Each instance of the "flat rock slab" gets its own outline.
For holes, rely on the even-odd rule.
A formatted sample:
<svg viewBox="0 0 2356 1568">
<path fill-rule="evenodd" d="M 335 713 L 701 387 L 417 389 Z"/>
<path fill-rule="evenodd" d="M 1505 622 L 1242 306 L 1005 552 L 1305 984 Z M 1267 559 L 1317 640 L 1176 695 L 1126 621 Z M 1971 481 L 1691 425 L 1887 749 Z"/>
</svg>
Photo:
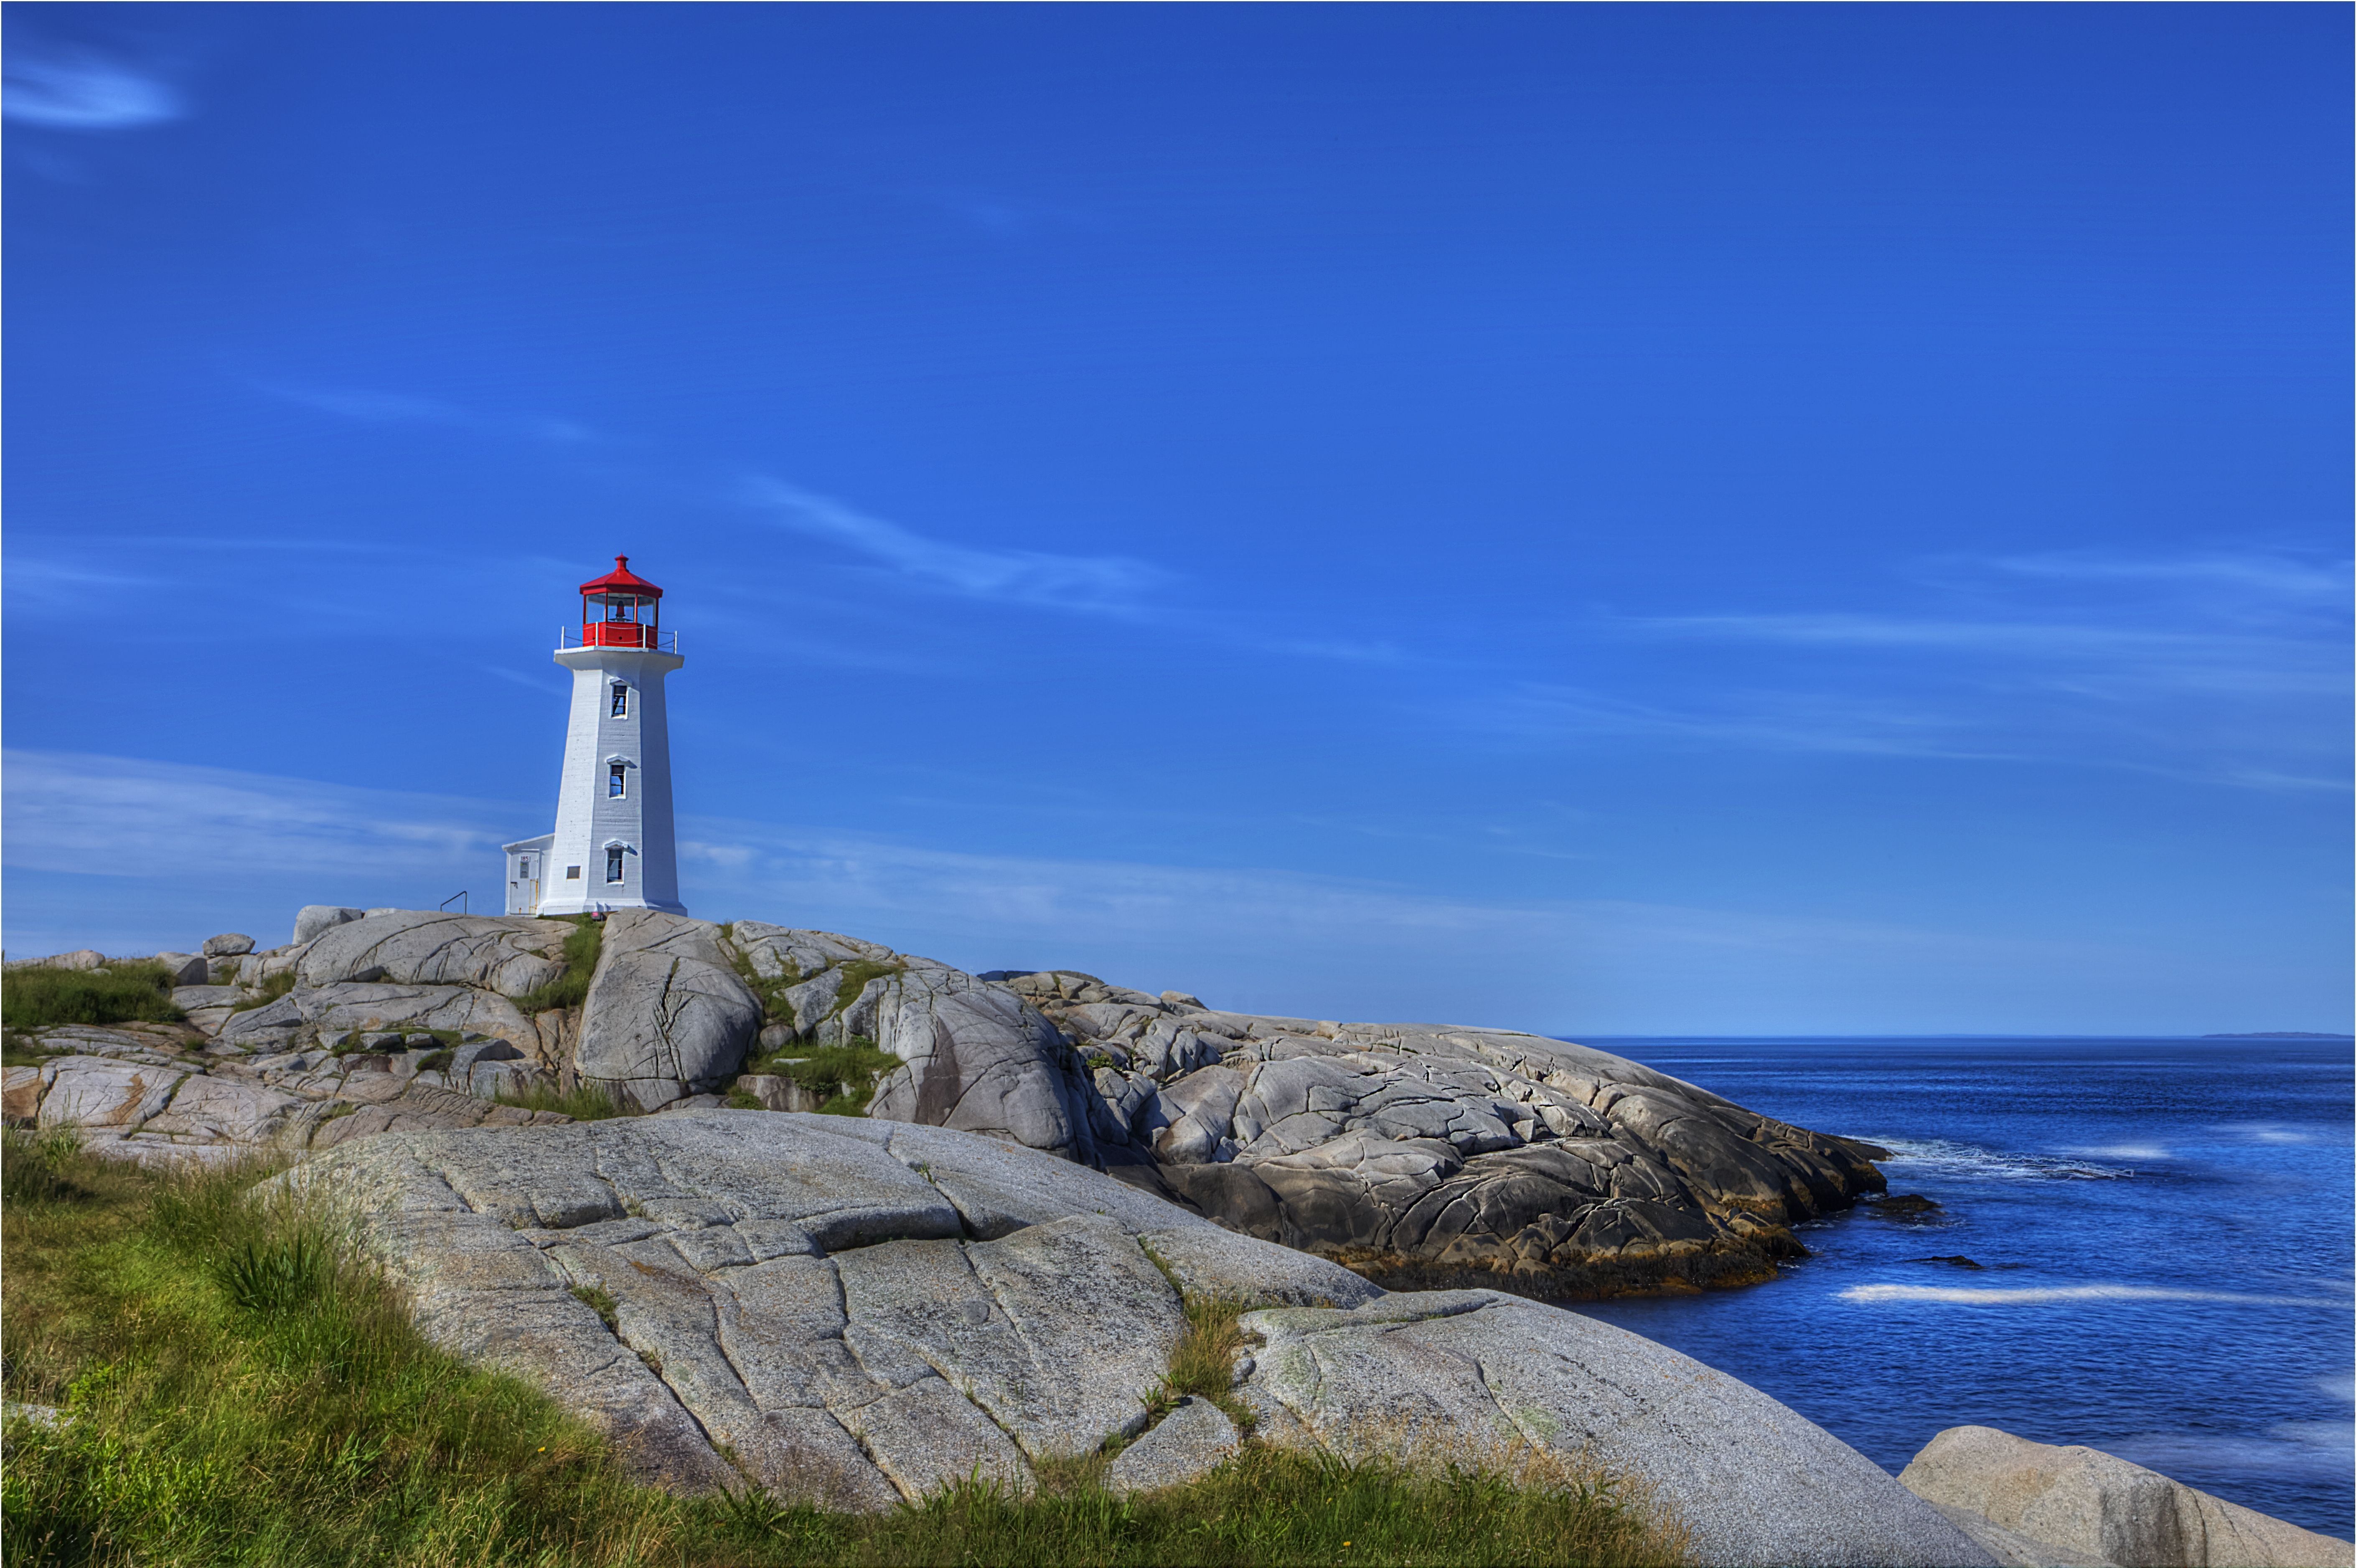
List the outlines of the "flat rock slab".
<svg viewBox="0 0 2356 1568">
<path fill-rule="evenodd" d="M 388 1072 L 368 1070 L 388 1058 L 339 1057 L 316 1051 L 252 1058 L 220 1058 L 187 1053 L 166 1026 L 74 1027 L 40 1030 L 35 1043 L 60 1053 L 39 1064 L 7 1068 L 0 1083 L 0 1111 L 11 1124 L 76 1129 L 92 1152 L 146 1164 L 230 1164 L 255 1157 L 284 1158 L 391 1131 L 564 1124 L 570 1117 L 504 1105 Z"/>
<path fill-rule="evenodd" d="M 1590 1318 L 1493 1291 L 1396 1293 L 1351 1310 L 1283 1308 L 1246 1314 L 1243 1327 L 1265 1339 L 1240 1392 L 1259 1414 L 1262 1437 L 1353 1457 L 1376 1452 L 1440 1458 L 1526 1446 L 1570 1459 L 1587 1458 L 1635 1479 L 1675 1508 L 1692 1533 L 1692 1562 L 1709 1564 L 1992 1564 L 1992 1556 L 1859 1453 L 1757 1390 L 1655 1343 Z"/>
<path fill-rule="evenodd" d="M 2224 1500 L 2091 1447 L 2040 1445 L 1993 1428 L 1967 1425 L 1943 1430 L 1910 1462 L 1899 1479 L 1998 1548 L 2019 1553 L 2023 1538 L 2040 1564 L 2104 1563 L 2131 1568 L 2349 1568 L 2356 1547 Z"/>
<path fill-rule="evenodd" d="M 785 1497 L 861 1509 L 915 1499 L 977 1472 L 1027 1489 L 1033 1463 L 1139 1432 L 1184 1324 L 1182 1291 L 1243 1300 L 1336 1301 L 1343 1307 L 1268 1307 L 1244 1319 L 1266 1342 L 1237 1372 L 1265 1439 L 1360 1455 L 1405 1439 L 1522 1443 L 1631 1473 L 1686 1513 L 1706 1563 L 1987 1565 L 1991 1557 L 1863 1457 L 1766 1396 L 1649 1341 L 1551 1307 L 1487 1291 L 1387 1295 L 1330 1263 L 1233 1233 L 1102 1174 L 1024 1147 L 953 1131 L 802 1114 L 717 1110 L 544 1127 L 384 1136 L 318 1156 L 284 1179 L 349 1206 L 362 1240 L 407 1285 L 424 1331 L 455 1352 L 524 1374 L 609 1434 L 638 1474 L 689 1491 L 755 1483 Z M 1226 1417 L 1208 1404 L 1174 1413 L 1115 1464 L 1125 1487 L 1157 1487 L 1215 1465 L 1233 1441 Z M 588 1302 L 611 1299 L 611 1327 Z"/>
<path fill-rule="evenodd" d="M 1105 1486 L 1116 1495 L 1159 1490 L 1197 1480 L 1236 1454 L 1241 1447 L 1241 1436 L 1232 1420 L 1213 1403 L 1196 1396 L 1186 1396 L 1159 1424 L 1120 1452 L 1105 1474 Z"/>
</svg>

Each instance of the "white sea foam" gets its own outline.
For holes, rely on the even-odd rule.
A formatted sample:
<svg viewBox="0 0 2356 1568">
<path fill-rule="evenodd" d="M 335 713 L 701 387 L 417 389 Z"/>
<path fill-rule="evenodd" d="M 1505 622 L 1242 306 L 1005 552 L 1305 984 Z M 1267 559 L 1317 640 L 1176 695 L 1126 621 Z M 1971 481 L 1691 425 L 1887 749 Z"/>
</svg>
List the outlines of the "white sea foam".
<svg viewBox="0 0 2356 1568">
<path fill-rule="evenodd" d="M 1882 1138 L 1874 1141 L 1893 1151 L 1893 1158 L 1881 1164 L 1907 1166 L 1907 1173 L 1987 1179 L 2049 1179 L 2077 1180 L 2128 1179 L 2136 1173 L 2129 1168 L 2102 1164 L 2085 1157 L 2008 1153 L 1947 1139 L 1912 1140 Z M 2096 1152 L 2114 1157 L 2139 1157 L 2113 1149 Z M 2165 1158 L 2165 1150 L 2157 1150 L 2157 1157 Z"/>
<path fill-rule="evenodd" d="M 1976 1287 L 1898 1285 L 1871 1285 L 1848 1287 L 1837 1293 L 1841 1300 L 1866 1303 L 1894 1302 L 1932 1302 L 1979 1306 L 2014 1306 L 2090 1301 L 2197 1301 L 2256 1306 L 2336 1307 L 2346 1310 L 2355 1304 L 2346 1297 L 2272 1296 L 2230 1292 L 2115 1285 L 2069 1286 Z"/>
<path fill-rule="evenodd" d="M 2156 1161 L 2171 1159 L 2175 1157 L 2167 1147 L 2152 1144 L 2118 1144 L 2089 1147 L 2075 1152 L 2083 1155 L 2120 1160 Z"/>
</svg>

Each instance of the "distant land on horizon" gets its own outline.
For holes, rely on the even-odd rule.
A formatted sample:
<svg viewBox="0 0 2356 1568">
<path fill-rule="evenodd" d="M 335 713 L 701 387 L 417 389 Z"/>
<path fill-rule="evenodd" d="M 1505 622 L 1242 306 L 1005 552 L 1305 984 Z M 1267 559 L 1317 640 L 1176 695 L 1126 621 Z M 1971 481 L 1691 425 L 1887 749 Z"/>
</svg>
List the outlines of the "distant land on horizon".
<svg viewBox="0 0 2356 1568">
<path fill-rule="evenodd" d="M 2296 1039 L 2317 1040 L 2356 1040 L 2355 1034 L 2290 1030 L 2269 1030 L 2235 1033 L 2211 1033 L 2199 1037 L 2204 1039 Z"/>
</svg>

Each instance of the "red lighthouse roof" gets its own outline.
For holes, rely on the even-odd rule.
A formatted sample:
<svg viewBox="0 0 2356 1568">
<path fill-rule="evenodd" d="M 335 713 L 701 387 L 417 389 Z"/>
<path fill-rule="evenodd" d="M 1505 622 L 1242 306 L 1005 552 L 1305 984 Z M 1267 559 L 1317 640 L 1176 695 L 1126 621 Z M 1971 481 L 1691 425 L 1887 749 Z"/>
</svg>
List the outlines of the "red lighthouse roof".
<svg viewBox="0 0 2356 1568">
<path fill-rule="evenodd" d="M 627 556 L 616 555 L 615 570 L 603 576 L 582 584 L 580 592 L 585 595 L 612 592 L 632 592 L 649 598 L 660 598 L 663 590 L 629 571 L 626 565 Z"/>
</svg>

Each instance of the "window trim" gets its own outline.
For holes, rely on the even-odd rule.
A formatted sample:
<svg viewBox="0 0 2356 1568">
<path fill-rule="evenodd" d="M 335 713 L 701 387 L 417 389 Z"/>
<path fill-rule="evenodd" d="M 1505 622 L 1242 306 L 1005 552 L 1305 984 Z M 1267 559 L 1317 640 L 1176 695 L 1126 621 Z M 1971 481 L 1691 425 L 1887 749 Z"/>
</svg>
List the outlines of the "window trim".
<svg viewBox="0 0 2356 1568">
<path fill-rule="evenodd" d="M 626 682 L 616 681 L 610 684 L 609 709 L 608 718 L 626 719 L 631 716 L 630 686 Z"/>
<path fill-rule="evenodd" d="M 612 885 L 625 881 L 625 850 L 619 847 L 607 848 L 606 884 Z"/>
<path fill-rule="evenodd" d="M 623 762 L 608 763 L 608 799 L 624 799 L 628 797 L 628 765 Z"/>
</svg>

